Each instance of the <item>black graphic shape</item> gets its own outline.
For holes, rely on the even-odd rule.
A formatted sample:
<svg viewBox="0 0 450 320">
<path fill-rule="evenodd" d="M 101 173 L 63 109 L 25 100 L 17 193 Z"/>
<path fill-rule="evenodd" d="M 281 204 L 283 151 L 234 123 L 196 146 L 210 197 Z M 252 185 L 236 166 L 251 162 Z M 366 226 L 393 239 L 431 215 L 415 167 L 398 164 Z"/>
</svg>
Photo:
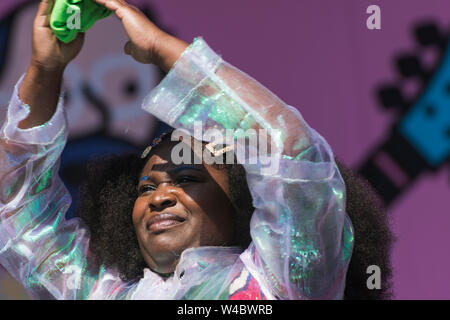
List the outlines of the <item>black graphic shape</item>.
<svg viewBox="0 0 450 320">
<path fill-rule="evenodd" d="M 433 22 L 424 22 L 414 28 L 414 37 L 419 46 L 415 52 L 397 56 L 395 66 L 400 76 L 398 83 L 382 85 L 378 89 L 378 98 L 381 105 L 385 110 L 394 111 L 397 117 L 386 138 L 373 148 L 357 168 L 358 172 L 367 179 L 378 193 L 386 206 L 390 204 L 408 189 L 421 174 L 427 171 L 437 171 L 450 162 L 450 139 L 440 139 L 442 133 L 447 138 L 450 134 L 450 99 L 448 99 L 450 87 L 450 81 L 447 75 L 450 62 L 449 34 L 439 31 L 438 27 Z M 426 68 L 422 60 L 426 50 L 433 50 L 439 54 L 432 68 Z M 414 97 L 408 98 L 404 91 L 404 84 L 413 79 L 420 85 Z M 438 131 L 430 133 L 430 128 Z"/>
</svg>

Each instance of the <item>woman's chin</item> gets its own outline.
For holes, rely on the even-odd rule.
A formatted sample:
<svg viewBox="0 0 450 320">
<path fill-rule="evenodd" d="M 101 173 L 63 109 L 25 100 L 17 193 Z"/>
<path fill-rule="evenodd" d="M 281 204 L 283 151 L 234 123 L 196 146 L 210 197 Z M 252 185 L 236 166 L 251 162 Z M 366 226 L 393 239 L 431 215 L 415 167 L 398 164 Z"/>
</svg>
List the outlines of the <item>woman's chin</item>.
<svg viewBox="0 0 450 320">
<path fill-rule="evenodd" d="M 156 273 L 164 277 L 168 276 L 174 273 L 179 261 L 179 257 L 178 257 L 171 260 L 162 261 L 158 261 L 153 267 L 150 267 L 151 270 Z"/>
<path fill-rule="evenodd" d="M 152 239 L 153 241 L 147 242 L 145 250 L 147 254 L 144 257 L 151 270 L 157 273 L 162 274 L 166 274 L 173 273 L 179 261 L 181 255 L 184 250 L 190 247 L 184 243 L 177 243 L 175 238 L 166 236 L 164 239 Z"/>
</svg>

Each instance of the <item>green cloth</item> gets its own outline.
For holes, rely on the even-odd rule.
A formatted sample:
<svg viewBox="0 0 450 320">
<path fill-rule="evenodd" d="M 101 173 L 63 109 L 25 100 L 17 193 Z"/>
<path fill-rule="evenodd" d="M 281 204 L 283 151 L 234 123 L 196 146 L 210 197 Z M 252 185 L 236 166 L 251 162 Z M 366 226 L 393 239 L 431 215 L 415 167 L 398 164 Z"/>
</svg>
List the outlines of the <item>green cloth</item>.
<svg viewBox="0 0 450 320">
<path fill-rule="evenodd" d="M 50 25 L 54 33 L 58 39 L 65 43 L 69 43 L 76 39 L 78 32 L 84 32 L 94 25 L 96 21 L 104 18 L 110 15 L 113 12 L 91 0 L 56 0 L 51 14 Z"/>
</svg>

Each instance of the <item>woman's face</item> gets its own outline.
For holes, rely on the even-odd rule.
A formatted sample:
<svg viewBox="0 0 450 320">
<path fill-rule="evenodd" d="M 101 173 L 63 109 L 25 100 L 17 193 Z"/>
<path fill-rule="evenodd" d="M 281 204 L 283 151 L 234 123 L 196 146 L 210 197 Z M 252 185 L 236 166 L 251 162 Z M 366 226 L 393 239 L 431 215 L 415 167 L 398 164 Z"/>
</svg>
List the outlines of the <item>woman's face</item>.
<svg viewBox="0 0 450 320">
<path fill-rule="evenodd" d="M 230 200 L 228 179 L 225 171 L 206 164 L 184 164 L 176 165 L 171 160 L 171 151 L 176 142 L 164 141 L 152 153 L 141 174 L 138 186 L 138 196 L 135 202 L 132 218 L 140 249 L 147 264 L 153 271 L 160 273 L 173 273 L 183 250 L 193 247 L 231 245 L 233 236 L 232 223 L 233 207 Z"/>
</svg>

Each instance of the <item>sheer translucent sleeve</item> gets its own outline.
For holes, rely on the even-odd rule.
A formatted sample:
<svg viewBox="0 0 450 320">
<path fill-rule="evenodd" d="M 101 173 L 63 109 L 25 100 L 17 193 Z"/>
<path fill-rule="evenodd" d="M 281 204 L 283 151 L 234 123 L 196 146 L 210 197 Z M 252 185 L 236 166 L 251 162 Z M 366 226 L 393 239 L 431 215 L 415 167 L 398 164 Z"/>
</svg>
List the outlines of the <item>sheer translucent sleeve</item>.
<svg viewBox="0 0 450 320">
<path fill-rule="evenodd" d="M 239 162 L 244 165 L 255 209 L 251 222 L 252 245 L 240 256 L 245 265 L 262 286 L 267 297 L 282 299 L 339 299 L 343 297 L 346 273 L 353 246 L 353 233 L 351 223 L 345 211 L 345 185 L 335 163 L 331 148 L 324 139 L 304 121 L 298 110 L 287 105 L 255 80 L 226 62 L 209 47 L 202 38 L 196 38 L 180 57 L 166 77 L 144 100 L 143 108 L 173 127 L 187 130 L 191 136 L 205 140 L 204 134 L 200 137 L 196 129 L 200 122 L 203 132 L 213 128 L 228 136 L 227 129 L 233 129 L 234 144 L 238 143 L 240 134 L 235 133 L 250 130 L 265 130 L 270 138 L 270 152 L 263 160 L 259 148 L 256 153 L 248 152 L 238 157 Z"/>
<path fill-rule="evenodd" d="M 4 116 L 0 139 L 0 262 L 27 290 L 33 298 L 48 299 L 82 299 L 91 297 L 104 298 L 110 296 L 114 290 L 124 285 L 116 277 L 103 270 L 90 270 L 87 261 L 87 254 L 89 239 L 87 232 L 78 218 L 66 220 L 65 214 L 71 203 L 71 198 L 58 175 L 59 158 L 67 140 L 67 125 L 61 98 L 55 113 L 50 121 L 41 126 L 23 130 L 17 124 L 29 114 L 29 107 L 21 102 L 18 96 L 19 80 L 7 110 L 3 110 Z"/>
</svg>

